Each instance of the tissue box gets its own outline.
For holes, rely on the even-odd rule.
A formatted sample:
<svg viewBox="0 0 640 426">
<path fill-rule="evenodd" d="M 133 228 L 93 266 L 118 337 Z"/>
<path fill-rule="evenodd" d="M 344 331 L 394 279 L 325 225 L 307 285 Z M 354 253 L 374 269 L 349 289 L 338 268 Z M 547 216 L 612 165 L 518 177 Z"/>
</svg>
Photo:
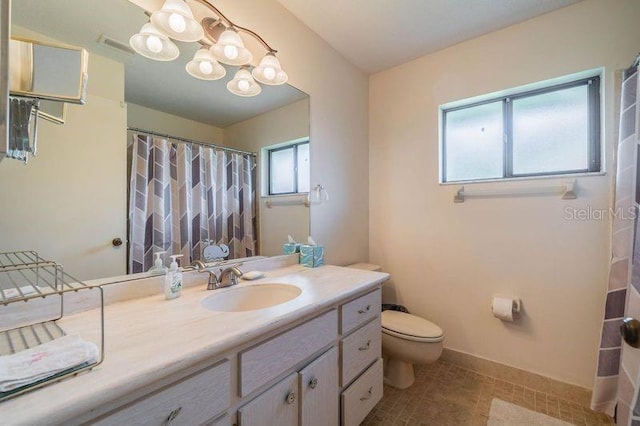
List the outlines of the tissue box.
<svg viewBox="0 0 640 426">
<path fill-rule="evenodd" d="M 290 254 L 294 254 L 299 252 L 301 244 L 297 243 L 291 244 L 293 243 L 285 243 L 283 246 L 283 254 L 287 255 Z"/>
<path fill-rule="evenodd" d="M 324 265 L 324 247 L 322 246 L 300 245 L 300 264 L 301 264 L 307 267 L 318 267 Z"/>
</svg>

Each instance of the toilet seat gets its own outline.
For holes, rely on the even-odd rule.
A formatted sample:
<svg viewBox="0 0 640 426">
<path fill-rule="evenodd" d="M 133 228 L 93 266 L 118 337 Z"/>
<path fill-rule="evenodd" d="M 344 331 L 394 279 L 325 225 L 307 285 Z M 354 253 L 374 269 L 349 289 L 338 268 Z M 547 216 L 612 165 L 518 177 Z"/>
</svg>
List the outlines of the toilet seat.
<svg viewBox="0 0 640 426">
<path fill-rule="evenodd" d="M 408 340 L 418 342 L 440 342 L 444 339 L 443 331 L 439 326 L 423 318 L 413 315 L 397 311 L 390 310 L 386 310 L 381 313 L 382 332 L 389 335 Z"/>
</svg>

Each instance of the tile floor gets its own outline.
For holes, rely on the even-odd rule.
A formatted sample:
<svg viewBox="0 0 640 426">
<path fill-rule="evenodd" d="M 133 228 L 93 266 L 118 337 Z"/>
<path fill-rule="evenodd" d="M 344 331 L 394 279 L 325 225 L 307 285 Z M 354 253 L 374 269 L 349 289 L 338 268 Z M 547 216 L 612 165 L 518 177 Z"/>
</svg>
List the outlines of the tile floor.
<svg viewBox="0 0 640 426">
<path fill-rule="evenodd" d="M 433 364 L 416 367 L 416 383 L 406 390 L 398 390 L 385 385 L 383 398 L 376 406 L 363 422 L 362 426 L 394 425 L 435 425 L 439 426 L 452 425 L 486 425 L 492 398 L 497 398 L 578 425 L 613 425 L 612 420 L 606 415 L 593 412 L 587 408 L 571 402 L 488 376 L 442 361 Z"/>
</svg>

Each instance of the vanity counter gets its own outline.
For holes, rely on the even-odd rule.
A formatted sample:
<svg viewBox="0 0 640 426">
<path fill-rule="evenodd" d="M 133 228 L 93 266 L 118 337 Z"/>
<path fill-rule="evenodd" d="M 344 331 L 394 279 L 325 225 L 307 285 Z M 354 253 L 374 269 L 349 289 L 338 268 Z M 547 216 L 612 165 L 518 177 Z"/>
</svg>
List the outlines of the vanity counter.
<svg viewBox="0 0 640 426">
<path fill-rule="evenodd" d="M 239 286 L 267 283 L 293 284 L 302 290 L 300 296 L 286 303 L 261 310 L 238 312 L 216 312 L 205 309 L 200 304 L 201 300 L 217 291 L 206 291 L 206 284 L 184 288 L 181 298 L 166 301 L 163 292 L 147 297 L 123 301 L 105 306 L 105 361 L 91 371 L 0 403 L 0 414 L 3 424 L 58 424 L 87 416 L 93 410 L 110 404 L 123 395 L 134 394 L 150 384 L 213 359 L 226 351 L 287 326 L 312 317 L 331 306 L 341 299 L 356 295 L 377 286 L 388 278 L 388 274 L 333 266 L 327 266 L 311 269 L 296 265 L 267 272 L 264 278 L 253 281 L 242 281 Z M 87 311 L 65 316 L 59 323 L 68 334 L 78 333 L 82 336 L 95 336 L 95 321 L 88 320 L 96 311 Z"/>
</svg>

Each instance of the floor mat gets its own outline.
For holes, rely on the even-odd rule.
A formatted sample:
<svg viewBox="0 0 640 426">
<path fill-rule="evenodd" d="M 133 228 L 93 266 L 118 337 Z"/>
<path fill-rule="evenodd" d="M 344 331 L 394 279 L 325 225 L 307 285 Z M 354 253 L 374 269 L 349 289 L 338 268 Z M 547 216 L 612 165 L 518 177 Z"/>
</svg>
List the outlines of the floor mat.
<svg viewBox="0 0 640 426">
<path fill-rule="evenodd" d="M 517 425 L 538 426 L 571 426 L 572 424 L 541 413 L 536 412 L 502 400 L 494 398 L 491 404 L 487 426 Z"/>
</svg>

